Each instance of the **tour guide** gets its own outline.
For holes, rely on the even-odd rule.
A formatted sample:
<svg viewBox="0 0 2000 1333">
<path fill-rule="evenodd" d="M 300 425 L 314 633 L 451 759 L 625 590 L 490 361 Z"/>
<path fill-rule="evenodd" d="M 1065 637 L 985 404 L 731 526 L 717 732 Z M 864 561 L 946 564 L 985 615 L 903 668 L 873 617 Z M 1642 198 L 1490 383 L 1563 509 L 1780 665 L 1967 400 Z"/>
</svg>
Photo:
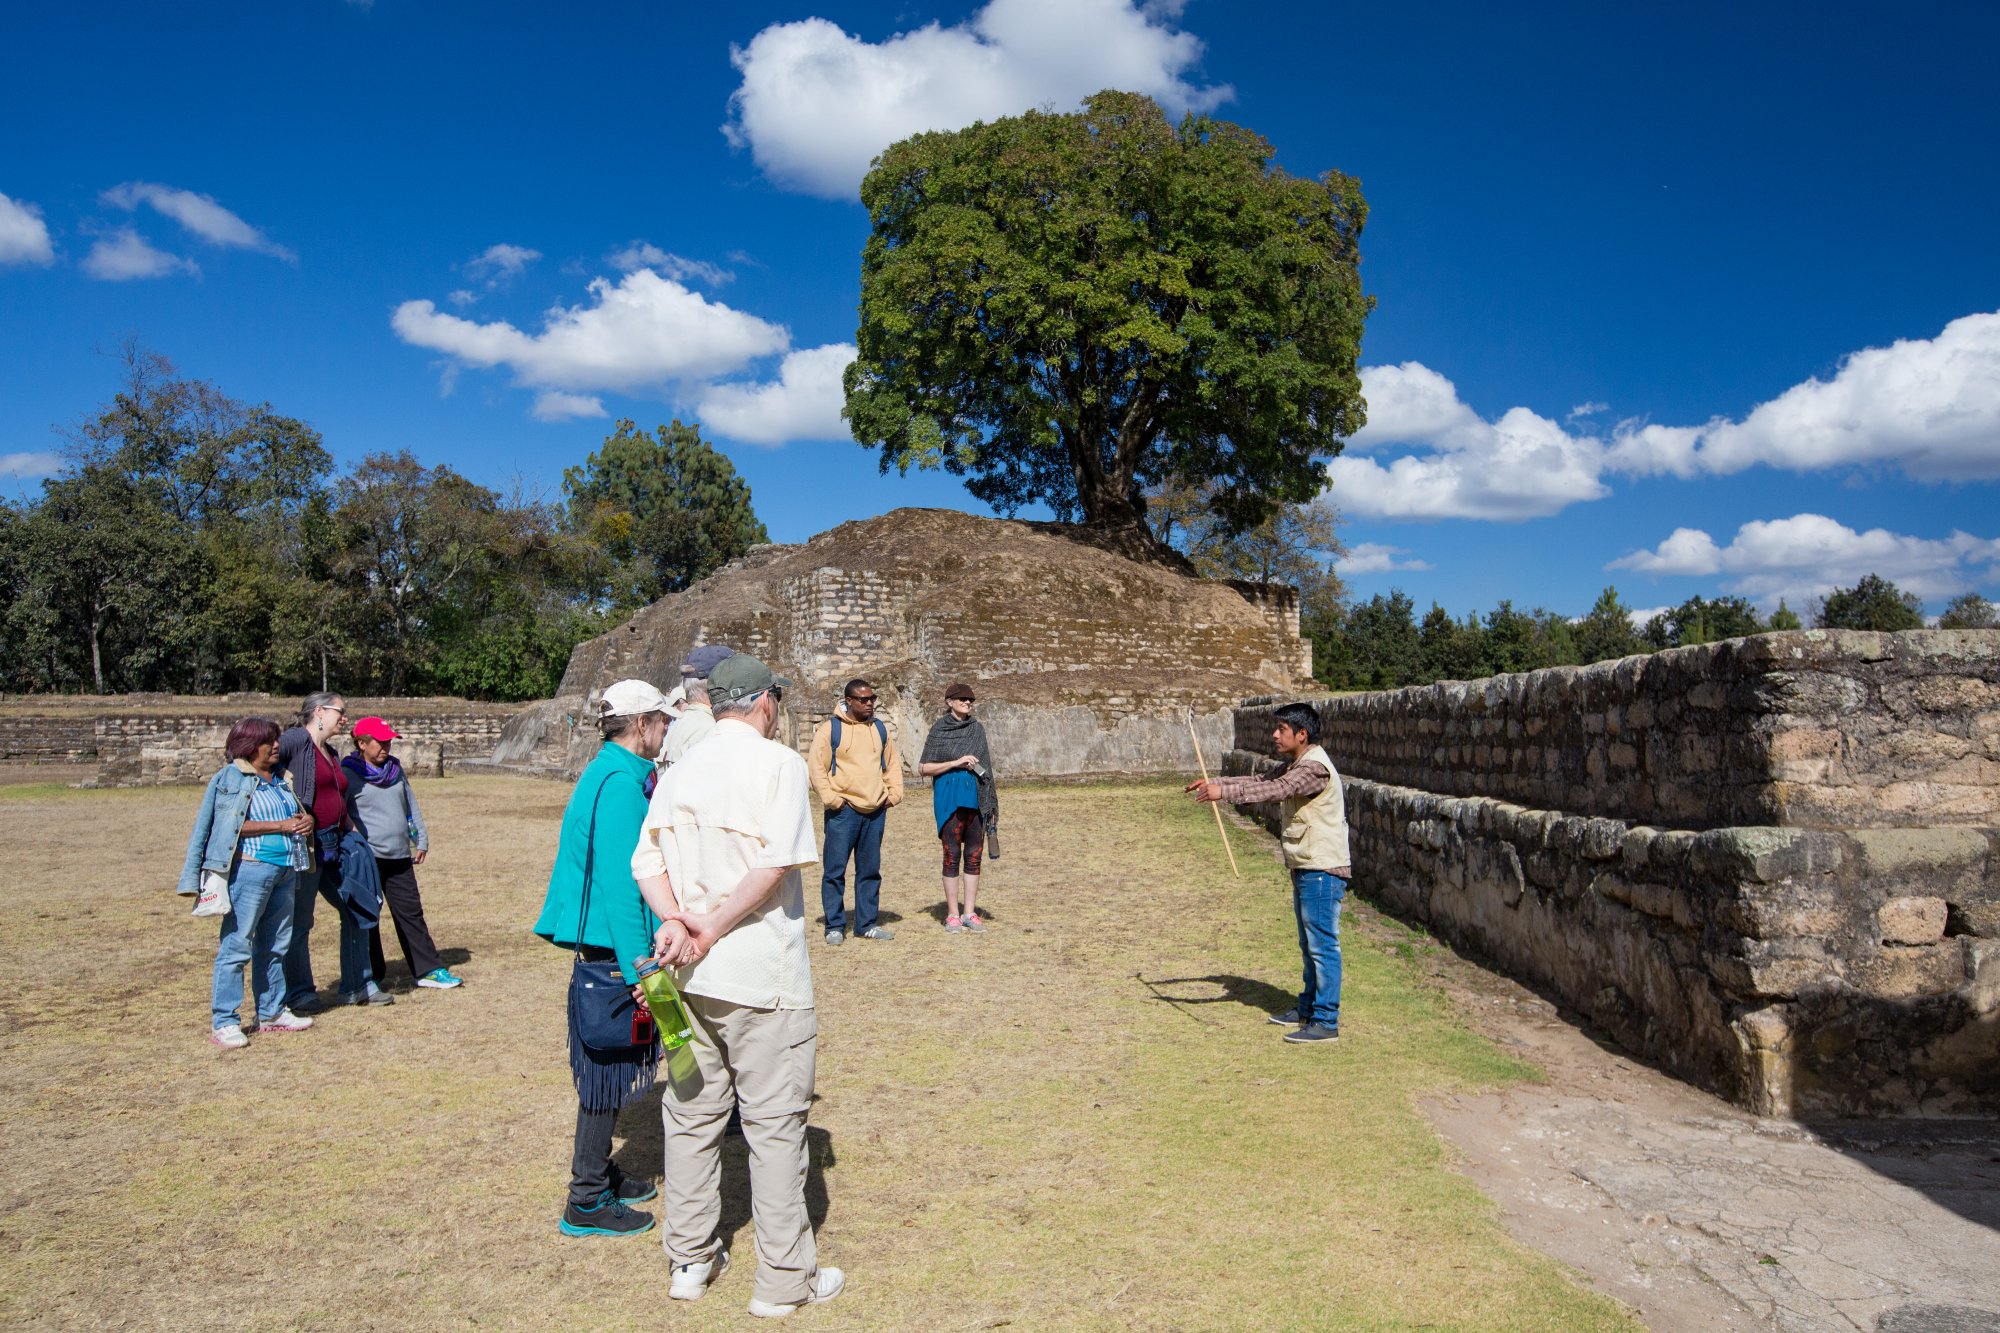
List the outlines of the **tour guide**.
<svg viewBox="0 0 2000 1333">
<path fill-rule="evenodd" d="M 664 1244 L 672 1269 L 670 1298 L 698 1300 L 729 1264 L 717 1234 L 721 1219 L 720 1147 L 732 1102 L 739 1108 L 747 1149 L 758 1265 L 749 1312 L 762 1317 L 785 1317 L 804 1304 L 832 1300 L 844 1286 L 841 1270 L 820 1266 L 805 1197 L 808 1168 L 806 1123 L 815 1077 L 817 1023 L 805 932 L 801 868 L 818 864 L 810 818 L 806 762 L 792 749 L 771 739 L 786 682 L 755 657 L 737 653 L 716 665 L 708 678 L 715 730 L 663 774 L 647 811 L 629 867 L 648 905 L 664 920 L 655 937 L 656 955 L 675 966 L 694 1032 L 682 1055 L 692 1054 L 694 1069 L 672 1066 L 661 1103 L 665 1135 Z"/>
<path fill-rule="evenodd" d="M 1283 1038 L 1289 1042 L 1332 1042 L 1338 1039 L 1341 974 L 1338 917 L 1352 868 L 1341 780 L 1331 759 L 1318 743 L 1320 717 L 1309 705 L 1294 702 L 1275 710 L 1272 738 L 1285 765 L 1264 778 L 1232 777 L 1189 783 L 1185 790 L 1201 803 L 1228 800 L 1236 804 L 1279 803 L 1283 857 L 1293 882 L 1295 912 L 1303 958 L 1303 987 L 1296 1008 L 1271 1016 L 1271 1023 L 1299 1026 Z"/>
</svg>

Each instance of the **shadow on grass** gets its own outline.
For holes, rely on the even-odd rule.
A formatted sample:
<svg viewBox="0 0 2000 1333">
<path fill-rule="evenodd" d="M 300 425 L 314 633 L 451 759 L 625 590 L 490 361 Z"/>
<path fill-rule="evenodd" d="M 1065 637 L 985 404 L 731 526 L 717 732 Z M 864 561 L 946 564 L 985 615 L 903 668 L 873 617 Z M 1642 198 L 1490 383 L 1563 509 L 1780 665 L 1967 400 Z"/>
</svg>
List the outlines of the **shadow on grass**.
<svg viewBox="0 0 2000 1333">
<path fill-rule="evenodd" d="M 664 1132 L 660 1103 L 662 1092 L 658 1085 L 621 1111 L 617 1128 L 621 1139 L 612 1155 L 625 1173 L 658 1181 L 664 1168 Z M 737 1236 L 752 1219 L 752 1201 L 747 1147 L 734 1113 L 721 1147 L 721 1212 L 717 1233 L 725 1250 L 737 1251 Z M 819 1126 L 806 1126 L 808 1163 L 805 1194 L 810 1224 L 817 1232 L 824 1224 L 831 1207 L 824 1174 L 838 1164 L 830 1133 Z"/>
<path fill-rule="evenodd" d="M 1231 974 L 1216 974 L 1203 976 L 1150 980 L 1136 973 L 1135 978 L 1152 991 L 1152 998 L 1186 1012 L 1187 1007 L 1223 1003 L 1236 1003 L 1268 1013 L 1277 1013 L 1296 1005 L 1297 995 L 1265 982 Z"/>
</svg>

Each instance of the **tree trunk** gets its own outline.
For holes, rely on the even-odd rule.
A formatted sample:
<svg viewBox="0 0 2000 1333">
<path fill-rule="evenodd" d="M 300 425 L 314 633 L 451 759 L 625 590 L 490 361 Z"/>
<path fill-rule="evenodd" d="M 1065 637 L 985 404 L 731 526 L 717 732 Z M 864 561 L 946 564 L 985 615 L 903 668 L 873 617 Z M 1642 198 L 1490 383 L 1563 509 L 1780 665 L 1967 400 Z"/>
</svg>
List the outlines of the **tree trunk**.
<svg viewBox="0 0 2000 1333">
<path fill-rule="evenodd" d="M 102 614 L 101 603 L 94 601 L 89 633 L 95 693 L 101 696 L 105 693 L 100 641 Z"/>
</svg>

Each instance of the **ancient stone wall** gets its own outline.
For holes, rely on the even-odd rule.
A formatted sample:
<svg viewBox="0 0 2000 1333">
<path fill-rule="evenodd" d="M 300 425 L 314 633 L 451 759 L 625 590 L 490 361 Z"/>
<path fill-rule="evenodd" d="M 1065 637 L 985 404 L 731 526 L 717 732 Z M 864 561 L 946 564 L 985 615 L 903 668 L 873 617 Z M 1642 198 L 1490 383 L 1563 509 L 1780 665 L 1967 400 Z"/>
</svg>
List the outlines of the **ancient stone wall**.
<svg viewBox="0 0 2000 1333">
<path fill-rule="evenodd" d="M 295 718 L 298 699 L 260 695 L 193 697 L 151 695 L 142 697 L 13 699 L 0 714 L 0 761 L 96 762 L 97 772 L 90 785 L 123 787 L 205 782 L 222 763 L 227 730 L 241 717 L 266 716 L 288 727 Z M 461 759 L 489 756 L 501 741 L 504 727 L 524 706 L 440 698 L 372 699 L 349 697 L 349 718 L 382 715 L 402 735 L 395 749 L 412 773 L 441 773 Z"/>
<path fill-rule="evenodd" d="M 1638 1052 L 1681 1075 L 1768 1114 L 1990 1113 L 2000 1109 L 2000 787 L 2000 632 L 1814 633 L 1777 634 L 1591 667 L 1314 701 L 1326 722 L 1323 742 L 1344 775 L 1358 889 L 1542 987 Z M 1269 759 L 1271 699 L 1239 709 L 1228 771 L 1247 772 Z"/>
</svg>

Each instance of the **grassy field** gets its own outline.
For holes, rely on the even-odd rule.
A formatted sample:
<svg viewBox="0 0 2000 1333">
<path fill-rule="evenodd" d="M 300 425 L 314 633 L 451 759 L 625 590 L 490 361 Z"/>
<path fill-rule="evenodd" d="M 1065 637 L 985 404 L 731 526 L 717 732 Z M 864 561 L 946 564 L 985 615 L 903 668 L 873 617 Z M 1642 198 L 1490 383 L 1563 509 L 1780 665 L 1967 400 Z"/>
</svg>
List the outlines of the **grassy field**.
<svg viewBox="0 0 2000 1333">
<path fill-rule="evenodd" d="M 1622 1310 L 1510 1240 L 1413 1107 L 1423 1094 L 1532 1076 L 1465 1028 L 1414 973 L 1400 926 L 1351 913 L 1342 1042 L 1334 1049 L 1286 1046 L 1264 1013 L 1288 1004 L 1298 956 L 1283 877 L 1260 836 L 1234 832 L 1244 883 L 1230 880 L 1211 817 L 1164 784 L 1016 788 L 1003 792 L 1006 857 L 987 876 L 988 935 L 945 935 L 925 796 L 891 817 L 883 901 L 896 941 L 812 948 L 822 1027 L 811 1186 L 823 1259 L 850 1274 L 840 1300 L 796 1316 L 810 1326 L 877 1329 L 1584 1329 L 1633 1327 Z M 567 787 L 519 780 L 462 777 L 419 786 L 436 848 L 421 877 L 435 936 L 468 985 L 456 992 L 413 991 L 391 940 L 393 1008 L 331 1011 L 310 1032 L 223 1054 L 205 1042 L 214 926 L 191 920 L 172 891 L 196 791 L 79 792 L 45 784 L 0 788 L 0 854 L 13 869 L 0 911 L 0 1326 L 81 1328 L 712 1327 L 746 1324 L 747 1264 L 696 1305 L 669 1301 L 658 1239 L 575 1241 L 557 1235 L 574 1107 L 562 1042 L 567 957 L 531 936 Z M 630 1171 L 657 1175 L 661 1138 L 655 1098 L 624 1115 L 617 1158 Z M 730 1141 L 724 1225 L 743 1260 L 751 1250 L 740 1141 Z M 317 974 L 331 989 L 336 931 L 314 935 Z"/>
</svg>

